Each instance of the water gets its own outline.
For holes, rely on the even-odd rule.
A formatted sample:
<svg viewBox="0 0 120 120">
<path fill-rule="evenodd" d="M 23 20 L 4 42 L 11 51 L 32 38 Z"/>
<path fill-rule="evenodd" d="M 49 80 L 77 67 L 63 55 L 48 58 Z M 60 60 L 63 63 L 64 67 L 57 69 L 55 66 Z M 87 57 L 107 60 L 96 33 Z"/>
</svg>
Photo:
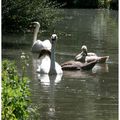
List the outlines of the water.
<svg viewBox="0 0 120 120">
<path fill-rule="evenodd" d="M 63 76 L 54 76 L 40 75 L 35 73 L 36 67 L 36 60 L 30 52 L 32 43 L 33 34 L 24 34 L 26 35 L 18 34 L 11 34 L 3 35 L 3 44 L 2 55 L 3 59 L 8 58 L 6 59 L 15 60 L 18 64 L 19 69 L 20 67 L 20 55 L 22 51 L 28 54 L 30 58 L 28 69 L 28 74 L 31 81 L 30 86 L 32 94 L 31 98 L 33 105 L 37 107 L 38 115 L 36 119 L 41 120 L 98 120 L 118 120 L 118 11 L 100 10 L 94 10 L 90 9 L 86 10 L 85 9 L 77 10 L 72 10 L 74 9 L 69 10 L 65 10 L 61 10 L 61 14 L 66 17 L 62 21 L 56 24 L 54 28 L 59 38 L 57 42 L 56 49 L 56 61 L 60 63 L 73 59 L 76 54 L 80 52 L 80 47 L 84 44 L 88 46 L 88 50 L 96 53 L 101 56 L 106 55 L 110 56 L 108 63 L 104 64 L 98 64 L 90 71 L 65 71 Z M 39 34 L 39 38 L 43 39 L 50 38 L 52 31 L 48 31 L 47 33 Z"/>
</svg>

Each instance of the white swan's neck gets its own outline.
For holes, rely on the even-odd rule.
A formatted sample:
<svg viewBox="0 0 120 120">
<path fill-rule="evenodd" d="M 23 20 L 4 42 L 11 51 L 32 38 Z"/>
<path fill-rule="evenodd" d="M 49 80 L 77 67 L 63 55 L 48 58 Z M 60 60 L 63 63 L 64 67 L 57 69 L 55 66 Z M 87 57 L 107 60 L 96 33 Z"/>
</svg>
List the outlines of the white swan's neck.
<svg viewBox="0 0 120 120">
<path fill-rule="evenodd" d="M 33 39 L 33 44 L 37 39 L 37 35 L 39 31 L 39 26 L 37 25 L 35 29 Z"/>
<path fill-rule="evenodd" d="M 50 69 L 50 73 L 48 74 L 57 74 L 55 67 L 55 42 L 57 41 L 52 41 L 52 45 L 51 54 L 51 60 Z"/>
</svg>

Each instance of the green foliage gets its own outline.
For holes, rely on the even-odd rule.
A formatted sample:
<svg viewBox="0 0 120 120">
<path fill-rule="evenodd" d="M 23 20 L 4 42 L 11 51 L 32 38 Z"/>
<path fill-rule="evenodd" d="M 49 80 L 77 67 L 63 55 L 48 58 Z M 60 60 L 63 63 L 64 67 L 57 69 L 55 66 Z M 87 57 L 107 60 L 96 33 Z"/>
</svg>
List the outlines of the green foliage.
<svg viewBox="0 0 120 120">
<path fill-rule="evenodd" d="M 25 31 L 29 24 L 34 21 L 38 21 L 40 22 L 42 27 L 44 28 L 48 28 L 54 24 L 58 19 L 58 15 L 59 13 L 55 10 L 61 5 L 59 5 L 55 2 L 49 2 L 49 0 L 17 0 L 3 0 L 2 3 L 2 27 L 3 31 Z"/>
<path fill-rule="evenodd" d="M 56 0 L 59 2 L 63 4 L 64 4 L 66 5 L 62 7 L 69 8 L 97 8 L 98 2 L 98 0 Z M 53 0 L 53 1 L 54 1 L 55 0 Z"/>
<path fill-rule="evenodd" d="M 11 62 L 7 60 L 4 60 L 2 63 L 2 120 L 26 120 L 29 116 L 29 111 L 28 107 L 30 102 L 29 98 L 30 94 L 30 92 L 28 84 L 28 78 L 22 75 L 23 76 L 19 76 L 16 68 L 15 63 Z"/>
<path fill-rule="evenodd" d="M 98 4 L 99 8 L 109 8 L 110 6 L 110 2 L 113 0 L 98 0 Z"/>
<path fill-rule="evenodd" d="M 56 1 L 62 4 L 64 4 L 64 6 L 62 7 L 67 8 L 107 8 L 114 9 L 118 9 L 118 0 L 58 0 Z"/>
</svg>

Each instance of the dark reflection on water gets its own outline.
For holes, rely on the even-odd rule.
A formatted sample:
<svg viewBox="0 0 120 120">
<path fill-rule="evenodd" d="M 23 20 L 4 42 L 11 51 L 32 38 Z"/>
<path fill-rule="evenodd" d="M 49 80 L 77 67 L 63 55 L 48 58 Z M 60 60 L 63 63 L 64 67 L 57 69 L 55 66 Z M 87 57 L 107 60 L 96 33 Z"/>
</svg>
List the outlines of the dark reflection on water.
<svg viewBox="0 0 120 120">
<path fill-rule="evenodd" d="M 110 55 L 110 60 L 105 64 L 98 64 L 90 71 L 65 71 L 63 76 L 52 76 L 36 74 L 37 63 L 40 63 L 30 52 L 31 48 L 33 35 L 32 34 L 20 35 L 3 35 L 3 46 L 2 53 L 3 59 L 7 58 L 11 60 L 16 60 L 19 66 L 20 53 L 23 51 L 30 55 L 30 60 L 28 70 L 28 74 L 31 80 L 30 86 L 32 94 L 31 98 L 32 98 L 33 105 L 38 106 L 38 112 L 40 115 L 37 120 L 81 120 L 118 120 L 118 15 L 117 11 L 99 10 L 65 10 L 61 10 L 61 14 L 66 17 L 64 20 L 55 25 L 55 30 L 58 35 L 58 39 L 56 49 L 56 60 L 60 63 L 74 58 L 75 55 L 80 52 L 81 45 L 86 44 L 89 51 L 95 52 L 99 55 Z M 50 32 L 38 35 L 40 39 L 48 39 L 51 35 L 51 30 Z"/>
</svg>

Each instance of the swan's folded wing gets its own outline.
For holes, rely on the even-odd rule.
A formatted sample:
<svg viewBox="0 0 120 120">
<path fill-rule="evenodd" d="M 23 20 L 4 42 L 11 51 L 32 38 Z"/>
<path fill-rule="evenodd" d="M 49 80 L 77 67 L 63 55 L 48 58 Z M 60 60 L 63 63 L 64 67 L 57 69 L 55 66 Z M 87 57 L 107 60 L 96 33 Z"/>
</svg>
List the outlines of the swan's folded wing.
<svg viewBox="0 0 120 120">
<path fill-rule="evenodd" d="M 39 40 L 35 41 L 32 47 L 32 50 L 30 51 L 38 53 L 42 50 L 46 50 L 51 51 L 51 44 L 49 40 L 40 41 L 42 40 Z"/>
<path fill-rule="evenodd" d="M 81 69 L 84 70 L 90 70 L 94 67 L 97 62 L 97 60 L 94 60 L 94 61 L 87 63 L 87 62 L 83 64 L 82 63 Z"/>
<path fill-rule="evenodd" d="M 43 45 L 41 40 L 37 40 L 37 42 L 36 40 L 32 46 L 32 50 L 30 51 L 35 52 L 36 52 L 36 53 L 41 51 L 43 49 Z"/>
<path fill-rule="evenodd" d="M 63 70 L 90 70 L 94 67 L 97 62 L 96 60 L 94 61 L 93 61 L 89 63 L 84 63 L 77 61 L 68 61 L 62 64 L 61 66 Z"/>
<path fill-rule="evenodd" d="M 61 65 L 62 69 L 65 70 L 80 70 L 81 68 L 79 64 L 81 62 L 72 61 L 68 61 L 62 64 Z"/>
<path fill-rule="evenodd" d="M 52 46 L 49 40 L 44 40 L 42 44 L 44 49 L 47 50 L 51 51 L 51 46 Z"/>
</svg>

